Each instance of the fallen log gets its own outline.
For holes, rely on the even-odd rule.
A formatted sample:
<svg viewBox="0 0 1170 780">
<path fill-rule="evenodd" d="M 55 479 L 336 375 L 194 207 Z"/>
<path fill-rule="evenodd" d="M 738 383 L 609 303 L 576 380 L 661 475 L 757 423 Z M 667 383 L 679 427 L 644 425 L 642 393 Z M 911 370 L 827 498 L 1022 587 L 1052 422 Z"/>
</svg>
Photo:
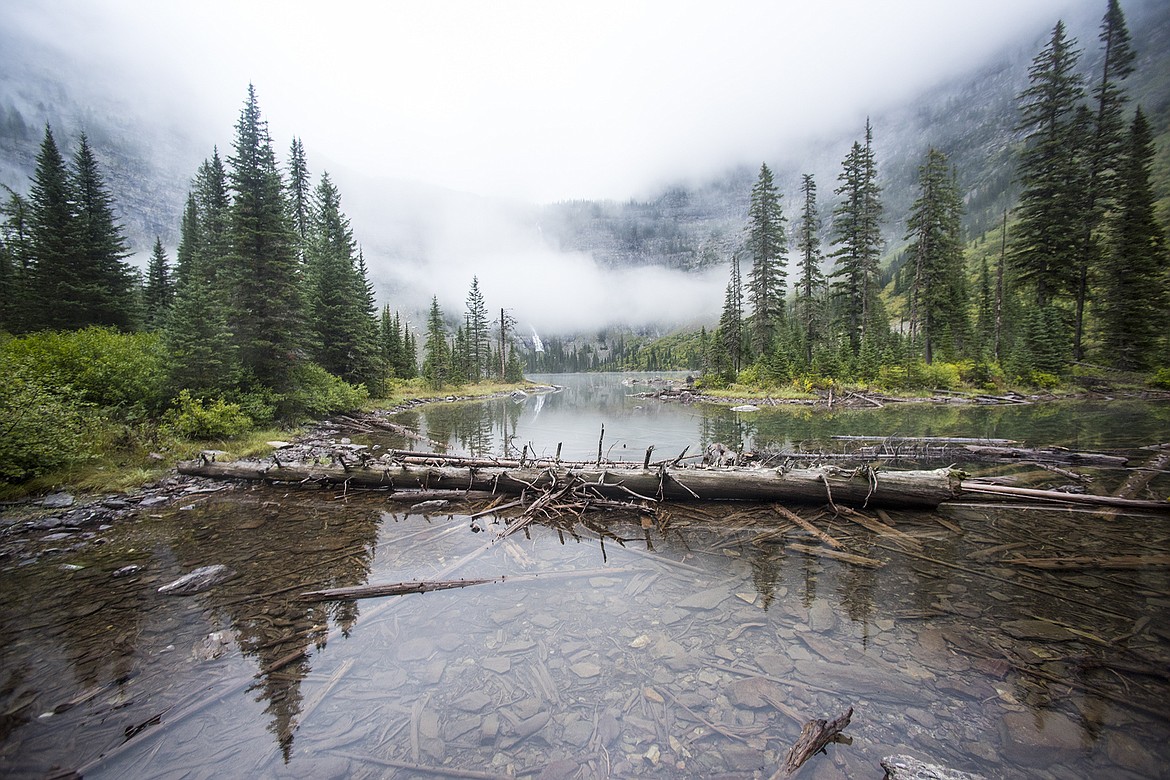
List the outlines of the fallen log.
<svg viewBox="0 0 1170 780">
<path fill-rule="evenodd" d="M 467 579 L 436 581 L 416 581 L 388 584 L 342 587 L 300 593 L 300 600 L 315 601 L 374 598 L 392 595 L 403 595 L 458 588 L 504 581 L 504 576 L 484 579 Z"/>
<path fill-rule="evenodd" d="M 811 757 L 825 748 L 829 742 L 836 740 L 840 734 L 849 724 L 854 710 L 850 706 L 843 714 L 832 720 L 812 719 L 805 724 L 797 741 L 788 752 L 784 766 L 773 775 L 773 779 L 792 775 Z"/>
<path fill-rule="evenodd" d="M 306 464 L 190 461 L 178 464 L 179 473 L 195 476 L 306 484 L 344 484 L 351 487 L 379 487 L 390 490 L 405 489 L 484 490 L 507 493 L 543 492 L 572 480 L 599 498 L 629 498 L 631 494 L 663 500 L 748 500 L 823 503 L 828 501 L 861 506 L 920 507 L 931 508 L 960 494 L 960 473 L 949 468 L 913 471 L 877 471 L 866 468 L 847 470 L 827 466 L 807 469 L 727 468 L 649 468 L 608 466 L 577 468 L 551 466 L 543 468 L 464 467 L 457 465 L 372 464 L 343 467 Z"/>
<path fill-rule="evenodd" d="M 1170 501 L 1150 501 L 1126 499 L 1118 497 L 1087 494 L 1066 493 L 1058 491 L 1021 488 L 981 483 L 966 482 L 962 484 L 961 492 L 968 493 L 991 494 L 1066 503 L 1088 504 L 1140 511 L 1170 512 Z"/>
</svg>

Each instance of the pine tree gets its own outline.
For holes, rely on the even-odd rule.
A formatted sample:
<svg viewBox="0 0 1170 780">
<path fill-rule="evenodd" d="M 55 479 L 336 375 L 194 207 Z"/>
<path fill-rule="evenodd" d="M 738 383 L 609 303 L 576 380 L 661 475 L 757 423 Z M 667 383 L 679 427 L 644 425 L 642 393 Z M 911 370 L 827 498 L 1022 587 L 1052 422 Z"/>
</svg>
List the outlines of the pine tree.
<svg viewBox="0 0 1170 780">
<path fill-rule="evenodd" d="M 208 283 L 217 285 L 225 290 L 229 282 L 226 276 L 225 267 L 232 253 L 232 237 L 230 233 L 231 203 L 226 171 L 218 150 L 214 148 L 212 157 L 202 163 L 196 175 L 195 188 L 199 228 L 196 248 L 201 269 L 201 277 Z"/>
<path fill-rule="evenodd" d="M 159 330 L 165 323 L 168 310 L 173 302 L 174 291 L 165 251 L 160 238 L 156 236 L 156 240 L 148 266 L 144 298 L 146 325 L 149 330 Z"/>
<path fill-rule="evenodd" d="M 368 296 L 367 282 L 349 221 L 340 208 L 340 193 L 325 172 L 313 194 L 304 271 L 310 347 L 315 361 L 328 371 L 351 382 L 372 380 L 372 303 Z"/>
<path fill-rule="evenodd" d="M 37 157 L 28 202 L 29 264 L 25 291 L 28 301 L 24 325 L 27 330 L 62 329 L 81 327 L 85 322 L 79 310 L 79 297 L 89 282 L 76 276 L 73 267 L 76 233 L 69 174 L 50 127 L 46 125 L 44 137 Z"/>
<path fill-rule="evenodd" d="M 1134 117 L 1118 173 L 1116 208 L 1110 219 L 1108 248 L 1103 276 L 1103 290 L 1099 306 L 1104 353 L 1114 366 L 1130 369 L 1148 369 L 1155 363 L 1155 350 L 1170 324 L 1167 310 L 1170 305 L 1170 269 L 1166 238 L 1154 212 L 1155 196 L 1151 182 L 1151 171 L 1155 152 L 1151 128 L 1140 108 Z"/>
<path fill-rule="evenodd" d="M 1125 142 L 1124 107 L 1127 99 L 1121 84 L 1133 71 L 1136 54 L 1131 44 L 1123 13 L 1117 0 L 1109 0 L 1107 11 L 1103 19 L 1099 36 L 1103 52 L 1101 78 L 1092 91 L 1097 107 L 1088 162 L 1086 218 L 1082 233 L 1082 243 L 1077 259 L 1077 269 L 1074 334 L 1074 359 L 1079 360 L 1084 356 L 1083 340 L 1085 309 L 1090 293 L 1090 277 L 1100 260 L 1102 238 L 1099 229 L 1105 216 L 1113 207 L 1117 197 L 1117 178 Z"/>
<path fill-rule="evenodd" d="M 8 199 L 0 208 L 0 329 L 18 333 L 24 331 L 25 311 L 29 298 L 25 290 L 29 274 L 29 268 L 32 261 L 29 228 L 29 206 L 26 200 L 7 187 Z"/>
<path fill-rule="evenodd" d="M 294 234 L 289 226 L 282 185 L 265 120 L 261 116 L 254 89 L 251 85 L 237 125 L 233 153 L 229 160 L 231 253 L 227 261 L 227 281 L 231 290 L 229 322 L 239 348 L 241 363 L 252 379 L 260 385 L 282 393 L 292 389 L 293 373 L 300 356 L 304 320 Z"/>
<path fill-rule="evenodd" d="M 966 312 L 967 297 L 961 230 L 962 203 L 956 180 L 945 155 L 932 147 L 918 173 L 919 196 L 913 204 L 907 225 L 908 250 L 913 277 L 910 293 L 910 338 L 922 337 L 925 363 L 932 363 L 936 346 L 947 342 L 945 352 L 950 357 L 956 357 L 967 331 Z"/>
<path fill-rule="evenodd" d="M 762 164 L 757 181 L 752 190 L 749 209 L 746 246 L 753 259 L 749 285 L 749 297 L 753 310 L 751 319 L 752 345 L 757 355 L 763 355 L 770 349 L 777 332 L 784 320 L 784 305 L 787 249 L 785 233 L 785 222 L 772 173 L 766 164 Z"/>
<path fill-rule="evenodd" d="M 308 170 L 306 156 L 301 139 L 294 137 L 290 147 L 288 167 L 288 193 L 289 213 L 293 231 L 297 235 L 298 256 L 303 260 L 308 245 L 313 207 L 310 176 Z"/>
<path fill-rule="evenodd" d="M 877 296 L 877 272 L 883 244 L 880 229 L 882 210 L 879 187 L 876 180 L 876 163 L 872 145 L 872 127 L 867 119 L 864 146 L 855 141 L 843 163 L 843 169 L 838 179 L 841 183 L 834 193 L 843 198 L 833 211 L 833 245 L 839 248 L 830 254 L 835 261 L 833 289 L 836 296 L 850 346 L 854 355 L 859 353 L 866 328 L 875 319 L 871 316 Z"/>
<path fill-rule="evenodd" d="M 66 327 L 77 328 L 92 324 L 114 326 L 125 329 L 135 324 L 135 276 L 125 260 L 129 253 L 121 227 L 115 221 L 113 199 L 107 189 L 88 139 L 83 132 L 73 159 L 74 247 L 72 267 L 76 296 L 73 302 L 76 319 Z"/>
<path fill-rule="evenodd" d="M 825 284 L 825 278 L 820 266 L 822 259 L 820 244 L 821 221 L 817 207 L 816 185 L 812 174 L 803 174 L 801 190 L 803 205 L 798 231 L 797 248 L 800 255 L 800 274 L 796 286 L 796 308 L 803 331 L 806 363 L 811 364 L 816 333 L 815 328 L 819 313 L 818 309 Z"/>
<path fill-rule="evenodd" d="M 479 288 L 478 277 L 474 276 L 466 301 L 467 321 L 467 335 L 469 355 L 469 379 L 474 382 L 478 382 L 490 374 L 490 363 L 491 339 L 489 328 L 488 314 L 483 296 Z"/>
<path fill-rule="evenodd" d="M 426 353 L 423 366 L 423 376 L 430 386 L 435 389 L 441 389 L 449 380 L 449 359 L 446 331 L 441 310 L 437 302 L 437 296 L 433 296 L 429 314 L 425 347 Z"/>
<path fill-rule="evenodd" d="M 1047 45 L 1034 59 L 1029 71 L 1030 85 L 1020 96 L 1022 118 L 1020 129 L 1027 131 L 1026 147 L 1019 162 L 1019 175 L 1023 188 L 1019 201 L 1016 229 L 1013 235 L 1010 259 L 1018 279 L 1031 285 L 1036 305 L 1045 309 L 1056 298 L 1069 292 L 1074 283 L 1076 271 L 1073 259 L 1078 257 L 1086 220 L 1088 216 L 1086 199 L 1085 118 L 1078 108 L 1084 93 L 1082 79 L 1074 70 L 1080 55 L 1075 41 L 1066 37 L 1064 25 L 1058 21 Z"/>
<path fill-rule="evenodd" d="M 724 304 L 715 340 L 717 352 L 712 361 L 719 373 L 724 374 L 727 379 L 734 379 L 742 367 L 744 347 L 744 336 L 743 295 L 739 256 L 732 255 L 730 277 L 726 290 Z"/>
</svg>

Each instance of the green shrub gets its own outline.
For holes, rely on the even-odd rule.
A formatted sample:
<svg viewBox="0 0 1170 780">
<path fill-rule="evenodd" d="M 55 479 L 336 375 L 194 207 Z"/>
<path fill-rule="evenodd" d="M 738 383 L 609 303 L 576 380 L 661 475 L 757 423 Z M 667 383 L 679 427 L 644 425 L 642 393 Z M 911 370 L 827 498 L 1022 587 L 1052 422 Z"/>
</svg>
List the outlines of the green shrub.
<svg viewBox="0 0 1170 780">
<path fill-rule="evenodd" d="M 193 398 L 188 390 L 183 389 L 175 400 L 173 407 L 164 414 L 163 426 L 166 431 L 188 439 L 201 440 L 223 439 L 238 435 L 252 429 L 253 422 L 238 404 L 225 402 L 222 398 L 209 401 Z"/>
<path fill-rule="evenodd" d="M 1156 387 L 1170 389 L 1170 368 L 1165 367 L 1157 369 L 1151 381 L 1151 384 Z"/>
<path fill-rule="evenodd" d="M 123 333 L 111 328 L 91 327 L 79 331 L 38 333 L 7 341 L 0 348 L 13 362 L 51 387 L 67 387 L 83 401 L 130 416 L 161 410 L 167 400 L 164 391 L 164 363 L 159 335 L 155 333 Z"/>
<path fill-rule="evenodd" d="M 69 387 L 48 385 L 25 367 L 16 365 L 10 357 L 0 357 L 0 366 L 4 379 L 0 384 L 0 480 L 20 481 L 87 460 L 92 454 L 90 432 L 96 423 L 86 405 Z"/>
<path fill-rule="evenodd" d="M 360 409 L 368 400 L 369 396 L 364 385 L 352 385 L 331 374 L 321 367 L 313 363 L 301 363 L 294 371 L 294 390 L 276 397 L 274 405 L 282 417 L 295 420 L 308 418 L 317 419 L 335 413 Z"/>
</svg>

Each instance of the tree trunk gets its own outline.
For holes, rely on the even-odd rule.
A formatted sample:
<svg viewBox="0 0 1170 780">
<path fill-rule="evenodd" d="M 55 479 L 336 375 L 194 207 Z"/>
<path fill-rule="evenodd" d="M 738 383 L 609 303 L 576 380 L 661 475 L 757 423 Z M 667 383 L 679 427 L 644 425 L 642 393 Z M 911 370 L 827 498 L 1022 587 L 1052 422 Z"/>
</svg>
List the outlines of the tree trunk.
<svg viewBox="0 0 1170 780">
<path fill-rule="evenodd" d="M 835 503 L 858 506 L 933 507 L 960 494 L 959 473 L 949 469 L 906 471 L 847 470 L 830 467 L 782 470 L 759 468 L 672 468 L 604 467 L 569 468 L 559 467 L 531 468 L 395 464 L 382 467 L 264 464 L 253 462 L 194 462 L 179 463 L 180 474 L 289 483 L 320 483 L 395 489 L 485 490 L 518 494 L 527 489 L 547 490 L 575 479 L 582 489 L 604 498 L 659 500 L 745 500 Z"/>
</svg>

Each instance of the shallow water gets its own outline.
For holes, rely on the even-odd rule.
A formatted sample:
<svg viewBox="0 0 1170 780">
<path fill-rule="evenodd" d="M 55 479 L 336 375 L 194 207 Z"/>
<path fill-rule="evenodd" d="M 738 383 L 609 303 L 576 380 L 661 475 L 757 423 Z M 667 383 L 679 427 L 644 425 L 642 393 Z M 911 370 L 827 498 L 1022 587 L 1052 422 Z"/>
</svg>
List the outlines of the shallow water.
<svg viewBox="0 0 1170 780">
<path fill-rule="evenodd" d="M 838 744 L 810 760 L 799 777 L 879 777 L 879 758 L 897 752 L 992 777 L 1159 777 L 1170 762 L 1170 622 L 1170 570 L 1164 566 L 1054 571 L 1010 563 L 1017 558 L 1167 554 L 1170 538 L 1165 517 L 1103 517 L 1092 510 L 959 504 L 936 512 L 865 513 L 903 532 L 878 534 L 849 519 L 807 508 L 798 510 L 850 552 L 882 563 L 873 569 L 789 547 L 816 541 L 763 504 L 666 506 L 655 516 L 590 512 L 579 521 L 538 524 L 504 540 L 492 515 L 469 518 L 485 504 L 458 504 L 428 516 L 376 493 L 245 487 L 182 497 L 163 511 L 148 510 L 76 548 L 68 541 L 31 539 L 24 553 L 1 561 L 0 775 L 40 777 L 57 768 L 95 777 L 431 777 L 436 767 L 456 776 L 593 777 L 770 776 L 808 718 L 833 718 L 852 705 L 851 745 Z M 1120 407 L 1114 434 L 1096 405 L 1064 409 L 1065 439 L 1045 441 L 975 414 L 942 432 L 1114 448 L 1167 440 L 1163 407 Z M 352 602 L 304 602 L 303 590 L 371 583 L 499 577 L 505 582 Z M 910 417 L 848 416 L 839 428 L 798 414 L 784 424 L 803 442 L 812 428 L 853 433 L 907 433 Z M 233 568 L 236 577 L 197 596 L 160 596 L 158 587 L 199 566 L 217 563 Z M 633 445 L 647 417 L 677 414 L 660 410 L 624 417 L 603 406 L 607 434 Z M 526 402 L 515 424 L 503 413 L 503 431 L 524 432 Z M 665 451 L 683 448 L 698 429 L 672 439 Z M 437 429 L 428 410 L 423 428 L 434 438 Z M 753 420 L 755 438 L 769 425 Z"/>
</svg>

